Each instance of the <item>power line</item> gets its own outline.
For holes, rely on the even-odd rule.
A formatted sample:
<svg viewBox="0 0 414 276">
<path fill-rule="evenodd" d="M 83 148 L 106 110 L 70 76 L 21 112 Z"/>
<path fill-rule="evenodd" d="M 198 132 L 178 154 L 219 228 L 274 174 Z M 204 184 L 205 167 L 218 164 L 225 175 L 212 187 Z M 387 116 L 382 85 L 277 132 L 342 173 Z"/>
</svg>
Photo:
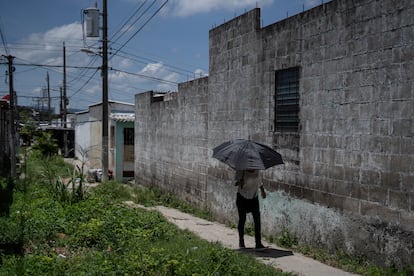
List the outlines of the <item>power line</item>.
<svg viewBox="0 0 414 276">
<path fill-rule="evenodd" d="M 149 62 L 154 63 L 158 63 L 160 62 L 149 58 L 143 57 L 129 53 L 123 52 L 125 51 L 120 51 L 120 53 L 124 55 L 122 55 L 118 54 L 118 56 L 130 59 L 143 64 L 147 64 Z M 171 70 L 169 71 L 184 75 L 191 74 L 192 74 L 195 72 L 185 69 L 175 66 L 164 63 L 163 63 L 167 68 L 171 68 L 176 70 Z M 130 58 L 133 57 L 135 58 Z M 141 59 L 143 60 L 138 60 Z"/>
<path fill-rule="evenodd" d="M 74 79 L 69 80 L 68 83 L 72 83 L 76 81 L 81 79 L 85 73 L 88 68 L 83 68 L 79 71 L 78 71 L 77 75 L 72 78 Z M 93 59 L 90 60 L 87 66 L 88 67 L 96 61 L 98 57 L 96 56 L 94 56 Z"/>
<path fill-rule="evenodd" d="M 155 77 L 153 77 L 141 74 L 135 73 L 133 73 L 125 71 L 118 69 L 111 68 L 111 70 L 118 72 L 123 73 L 130 75 L 141 77 L 147 79 L 161 82 L 171 84 L 176 85 L 179 83 L 171 81 Z"/>
<path fill-rule="evenodd" d="M 135 24 L 145 12 L 129 26 L 126 30 L 122 31 L 123 29 L 126 25 L 141 9 L 146 4 L 147 0 L 146 0 L 141 3 L 141 4 L 136 10 L 124 23 L 118 30 L 119 31 L 115 31 L 115 34 L 109 39 L 114 43 L 121 38 L 122 35 L 129 31 L 133 24 Z M 119 37 L 116 39 L 115 40 L 115 36 L 119 33 L 120 33 Z M 155 2 L 156 1 L 152 2 L 155 3 Z"/>
<path fill-rule="evenodd" d="M 76 91 L 70 96 L 68 98 L 70 99 L 71 98 L 81 91 L 91 80 L 96 74 L 98 72 L 98 68 L 85 83 Z"/>
<path fill-rule="evenodd" d="M 44 64 L 28 63 L 30 64 L 22 63 L 15 63 L 15 65 L 24 66 L 42 67 L 49 68 L 62 68 L 65 66 L 61 65 L 54 65 Z M 99 67 L 97 68 L 98 67 L 80 66 L 70 66 L 66 65 L 66 68 L 79 69 L 99 69 Z"/>
<path fill-rule="evenodd" d="M 113 54 L 111 58 L 114 56 L 116 56 L 119 51 L 128 43 L 145 27 L 154 16 L 160 12 L 163 7 L 168 3 L 168 0 L 166 0 L 155 12 L 151 17 L 147 19 L 144 23 L 129 39 Z"/>
</svg>

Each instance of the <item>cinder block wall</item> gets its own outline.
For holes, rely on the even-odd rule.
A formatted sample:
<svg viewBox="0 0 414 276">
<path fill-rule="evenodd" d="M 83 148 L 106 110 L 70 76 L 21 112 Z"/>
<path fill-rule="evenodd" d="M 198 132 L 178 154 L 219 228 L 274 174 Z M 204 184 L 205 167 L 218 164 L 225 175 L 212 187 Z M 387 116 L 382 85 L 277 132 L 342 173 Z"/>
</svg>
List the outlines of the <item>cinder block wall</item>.
<svg viewBox="0 0 414 276">
<path fill-rule="evenodd" d="M 204 204 L 206 195 L 206 175 L 207 169 L 206 160 L 208 155 L 207 142 L 207 98 L 208 78 L 203 78 L 180 84 L 178 93 L 174 93 L 164 97 L 164 101 L 153 102 L 153 91 L 136 95 L 135 150 L 135 176 L 136 182 L 146 185 L 155 185 L 163 189 L 174 193 L 184 199 L 197 204 Z"/>
<path fill-rule="evenodd" d="M 151 104 L 150 93 L 136 96 L 136 169 L 137 181 L 174 191 L 182 197 L 208 206 L 219 219 L 235 223 L 237 219 L 234 201 L 236 189 L 230 184 L 234 173 L 224 165 L 211 158 L 211 149 L 223 141 L 234 138 L 250 138 L 273 146 L 284 156 L 285 165 L 263 171 L 265 184 L 269 192 L 268 198 L 261 201 L 263 228 L 264 234 L 277 236 L 283 227 L 296 234 L 300 242 L 367 257 L 380 264 L 402 266 L 414 263 L 414 87 L 414 1 L 335 0 L 266 27 L 260 27 L 260 9 L 255 9 L 210 31 L 210 77 L 179 85 L 176 101 Z M 274 131 L 275 71 L 297 66 L 300 70 L 300 127 L 298 132 L 283 133 Z"/>
</svg>

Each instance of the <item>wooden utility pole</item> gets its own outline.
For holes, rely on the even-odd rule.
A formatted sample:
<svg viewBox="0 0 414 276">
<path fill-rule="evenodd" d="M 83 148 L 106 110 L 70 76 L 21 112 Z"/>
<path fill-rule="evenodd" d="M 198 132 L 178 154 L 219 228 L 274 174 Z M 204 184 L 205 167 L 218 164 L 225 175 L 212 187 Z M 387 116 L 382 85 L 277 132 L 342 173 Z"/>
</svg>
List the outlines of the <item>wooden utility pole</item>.
<svg viewBox="0 0 414 276">
<path fill-rule="evenodd" d="M 47 86 L 48 103 L 48 117 L 49 125 L 53 124 L 52 123 L 51 105 L 50 88 L 49 74 L 47 71 L 47 78 L 46 76 Z"/>
<path fill-rule="evenodd" d="M 102 104 L 102 164 L 103 170 L 102 181 L 108 180 L 108 164 L 109 166 L 108 157 L 108 141 L 109 143 L 108 134 L 108 81 L 108 53 L 107 22 L 107 0 L 103 0 L 103 11 L 102 15 L 103 19 L 103 24 L 102 31 L 103 29 L 102 42 L 102 77 L 102 94 L 103 99 Z"/>
<path fill-rule="evenodd" d="M 63 88 L 61 85 L 60 90 L 60 103 L 59 107 L 60 121 L 60 127 L 63 127 L 63 107 L 64 103 L 63 94 Z"/>
<path fill-rule="evenodd" d="M 13 65 L 13 61 L 14 57 L 10 55 L 6 56 L 6 57 L 8 61 L 8 67 L 9 85 L 10 107 L 10 112 L 11 110 L 10 117 L 10 150 L 11 172 L 10 170 L 11 177 L 16 177 L 16 126 L 15 121 L 16 113 L 15 115 L 16 110 L 15 103 L 16 102 L 14 89 L 13 78 L 13 73 L 15 69 Z"/>
<path fill-rule="evenodd" d="M 67 106 L 68 102 L 66 90 L 66 51 L 65 42 L 63 42 L 63 123 L 64 129 L 63 129 L 64 149 L 64 157 L 68 157 L 67 133 L 68 135 L 67 128 Z"/>
<path fill-rule="evenodd" d="M 101 73 L 102 79 L 102 156 L 102 182 L 108 179 L 109 156 L 108 152 L 109 150 L 108 141 L 109 143 L 108 134 L 108 123 L 109 115 L 108 108 L 109 110 L 108 101 L 108 38 L 107 33 L 108 29 L 107 14 L 107 0 L 102 0 L 102 12 L 101 14 L 103 19 L 102 22 L 102 60 Z M 97 4 L 95 4 L 95 8 L 91 8 L 87 10 L 85 10 L 84 14 L 93 14 L 91 20 L 98 24 L 100 23 L 94 21 L 99 21 L 95 16 L 99 12 L 97 8 Z M 88 37 L 98 37 L 100 33 L 96 30 L 94 30 L 87 34 Z M 80 51 L 91 52 L 89 49 L 82 49 Z M 94 29 L 94 25 L 92 25 L 90 29 Z"/>
</svg>

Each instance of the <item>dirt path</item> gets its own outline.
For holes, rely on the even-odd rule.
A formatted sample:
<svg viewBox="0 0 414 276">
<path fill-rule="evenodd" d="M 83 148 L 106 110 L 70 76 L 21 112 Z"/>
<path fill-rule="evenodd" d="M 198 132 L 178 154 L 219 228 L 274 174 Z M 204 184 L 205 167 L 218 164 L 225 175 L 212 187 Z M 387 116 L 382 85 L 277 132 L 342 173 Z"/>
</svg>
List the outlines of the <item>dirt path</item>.
<svg viewBox="0 0 414 276">
<path fill-rule="evenodd" d="M 267 248 L 262 251 L 257 251 L 253 249 L 254 245 L 254 237 L 246 236 L 245 241 L 247 248 L 242 251 L 253 254 L 259 261 L 272 266 L 285 272 L 291 272 L 307 276 L 329 276 L 333 275 L 337 276 L 356 275 L 329 266 L 297 253 L 284 249 L 263 241 L 263 243 Z M 194 233 L 203 239 L 212 242 L 220 242 L 224 247 L 235 250 L 240 250 L 238 247 L 238 235 L 236 230 L 219 223 L 205 220 L 180 211 L 175 209 L 159 206 L 147 208 L 129 201 L 124 203 L 131 207 L 138 207 L 152 210 L 156 210 L 163 214 L 170 222 L 175 224 L 181 229 L 185 229 Z"/>
</svg>

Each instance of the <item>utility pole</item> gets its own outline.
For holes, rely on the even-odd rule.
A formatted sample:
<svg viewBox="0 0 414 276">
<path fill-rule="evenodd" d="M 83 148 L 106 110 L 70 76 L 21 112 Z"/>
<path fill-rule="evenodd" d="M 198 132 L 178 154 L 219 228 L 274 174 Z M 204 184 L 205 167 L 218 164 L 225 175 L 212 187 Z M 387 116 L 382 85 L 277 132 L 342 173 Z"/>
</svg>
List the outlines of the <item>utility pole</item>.
<svg viewBox="0 0 414 276">
<path fill-rule="evenodd" d="M 102 30 L 102 64 L 101 68 L 102 84 L 102 156 L 102 182 L 108 179 L 109 156 L 108 151 L 109 147 L 108 146 L 109 139 L 108 138 L 108 117 L 109 119 L 108 110 L 109 106 L 108 105 L 108 38 L 107 33 L 108 29 L 107 14 L 107 0 L 102 0 L 102 12 L 101 14 L 103 19 Z M 99 26 L 99 11 L 97 8 L 97 3 L 95 3 L 95 8 L 89 8 L 83 12 L 90 16 L 90 22 L 93 22 L 89 26 L 89 32 L 86 33 L 88 37 L 99 37 L 99 32 L 96 26 Z M 88 49 L 82 49 L 80 50 L 88 53 L 93 52 Z"/>
<path fill-rule="evenodd" d="M 66 51 L 65 42 L 63 42 L 63 123 L 64 129 L 63 129 L 64 149 L 64 157 L 68 157 L 67 135 L 67 102 L 66 79 Z"/>
<path fill-rule="evenodd" d="M 65 42 L 63 42 L 63 120 L 64 128 L 68 127 L 67 126 L 67 103 L 66 78 L 66 51 Z"/>
<path fill-rule="evenodd" d="M 47 78 L 46 76 L 47 86 L 48 103 L 48 117 L 49 125 L 53 124 L 52 123 L 51 105 L 50 88 L 49 74 L 47 71 Z"/>
<path fill-rule="evenodd" d="M 63 127 L 63 106 L 64 102 L 63 95 L 63 88 L 61 85 L 60 90 L 60 103 L 59 107 L 60 121 L 60 127 Z"/>
<path fill-rule="evenodd" d="M 16 102 L 14 89 L 13 78 L 13 73 L 15 69 L 13 65 L 13 61 L 14 57 L 10 55 L 6 56 L 8 63 L 9 86 L 10 106 L 10 111 L 11 109 L 10 118 L 10 153 L 11 169 L 10 174 L 11 172 L 11 177 L 16 177 L 16 131 L 15 118 L 16 116 L 15 111 L 16 113 L 15 102 Z"/>
<path fill-rule="evenodd" d="M 108 180 L 108 164 L 109 166 L 108 157 L 108 104 L 108 51 L 107 24 L 107 0 L 103 0 L 103 11 L 102 15 L 103 19 L 102 51 L 103 49 L 102 56 L 102 99 L 103 97 L 102 104 L 102 164 L 103 170 L 102 181 Z"/>
</svg>

